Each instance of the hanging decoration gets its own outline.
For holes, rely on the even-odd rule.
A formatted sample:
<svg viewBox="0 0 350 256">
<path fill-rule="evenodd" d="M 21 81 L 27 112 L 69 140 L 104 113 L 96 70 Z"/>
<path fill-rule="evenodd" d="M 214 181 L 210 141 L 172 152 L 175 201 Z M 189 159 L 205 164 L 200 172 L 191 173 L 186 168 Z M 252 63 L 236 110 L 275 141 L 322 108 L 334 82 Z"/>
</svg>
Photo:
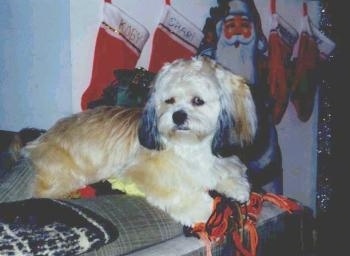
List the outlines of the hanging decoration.
<svg viewBox="0 0 350 256">
<path fill-rule="evenodd" d="M 303 2 L 303 12 L 300 32 L 298 41 L 295 46 L 294 50 L 293 59 L 296 59 L 291 90 L 291 100 L 297 113 L 299 120 L 306 122 L 310 117 L 313 111 L 315 97 L 319 75 L 317 72 L 319 65 L 320 52 L 315 38 L 312 31 L 308 13 L 307 3 Z"/>
<path fill-rule="evenodd" d="M 91 79 L 89 85 L 84 92 L 81 99 L 81 106 L 82 110 L 87 109 L 89 103 L 98 99 L 102 96 L 104 90 L 114 79 L 114 69 L 133 69 L 136 65 L 145 44 L 149 36 L 149 32 L 145 27 L 122 10 L 116 5 L 112 4 L 110 0 L 104 0 L 103 20 L 100 25 L 97 36 L 96 41 Z"/>
<path fill-rule="evenodd" d="M 195 26 L 188 18 L 184 16 L 171 6 L 171 0 L 165 0 L 165 5 L 163 11 L 162 16 L 154 33 L 152 45 L 152 49 L 150 59 L 148 70 L 151 72 L 157 73 L 164 64 L 164 63 L 173 61 L 179 58 L 189 58 L 195 55 L 203 36 L 203 34 L 200 29 Z"/>
<path fill-rule="evenodd" d="M 289 90 L 288 81 L 290 78 L 290 74 L 291 64 L 290 59 L 294 45 L 298 38 L 298 32 L 276 12 L 276 0 L 271 0 L 270 3 L 271 19 L 272 19 L 268 41 L 268 82 L 270 94 L 273 101 L 272 112 L 273 120 L 275 124 L 279 124 L 287 108 L 289 100 Z"/>
</svg>

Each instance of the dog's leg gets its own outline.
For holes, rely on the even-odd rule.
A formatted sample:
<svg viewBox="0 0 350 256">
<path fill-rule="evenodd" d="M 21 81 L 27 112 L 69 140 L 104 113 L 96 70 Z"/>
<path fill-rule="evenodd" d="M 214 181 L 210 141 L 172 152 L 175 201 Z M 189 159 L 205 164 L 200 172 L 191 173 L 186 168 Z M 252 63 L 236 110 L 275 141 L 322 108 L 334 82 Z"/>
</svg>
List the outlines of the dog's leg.
<svg viewBox="0 0 350 256">
<path fill-rule="evenodd" d="M 145 193 L 147 201 L 151 204 L 155 206 L 166 212 L 173 218 L 177 221 L 184 225 L 191 226 L 199 222 L 206 222 L 210 216 L 212 212 L 213 199 L 212 199 L 207 191 L 203 190 L 196 190 L 188 189 L 185 187 L 179 188 L 172 187 L 168 187 L 161 184 L 156 185 L 158 186 L 149 187 L 145 189 Z"/>
<path fill-rule="evenodd" d="M 246 178 L 240 177 L 232 178 L 230 177 L 229 179 L 223 180 L 219 182 L 216 188 L 216 191 L 225 195 L 228 197 L 238 201 L 238 202 L 243 203 L 248 201 L 250 192 L 250 187 L 249 183 Z"/>
<path fill-rule="evenodd" d="M 32 162 L 36 173 L 33 185 L 34 187 L 34 197 L 62 198 L 67 196 L 72 192 L 87 185 L 89 181 L 87 181 L 89 170 L 79 171 L 79 168 L 72 157 L 64 150 L 54 145 L 46 145 L 39 148 L 39 147 L 31 153 Z"/>
<path fill-rule="evenodd" d="M 177 221 L 184 225 L 190 226 L 198 222 L 206 222 L 212 211 L 213 200 L 210 196 L 205 187 L 197 183 L 195 178 L 185 174 L 191 171 L 186 169 L 186 164 L 177 155 L 172 152 L 164 150 L 151 154 L 147 150 L 140 154 L 136 162 L 124 170 L 123 178 L 135 184 L 145 195 L 148 202 L 166 212 Z M 182 171 L 187 170 L 186 173 Z"/>
<path fill-rule="evenodd" d="M 220 177 L 218 182 L 215 188 L 216 191 L 242 203 L 248 201 L 250 193 L 250 185 L 245 173 L 246 169 L 245 165 L 236 157 L 234 156 L 227 158 L 221 158 L 216 161 L 215 166 L 216 171 Z"/>
<path fill-rule="evenodd" d="M 213 209 L 213 199 L 209 195 L 207 191 L 195 191 L 197 192 L 190 195 L 188 193 L 184 193 L 181 197 L 182 202 L 178 204 L 174 204 L 169 207 L 169 210 L 174 217 L 182 223 L 189 226 L 193 225 L 200 222 L 207 222 L 207 221 L 211 214 Z"/>
</svg>

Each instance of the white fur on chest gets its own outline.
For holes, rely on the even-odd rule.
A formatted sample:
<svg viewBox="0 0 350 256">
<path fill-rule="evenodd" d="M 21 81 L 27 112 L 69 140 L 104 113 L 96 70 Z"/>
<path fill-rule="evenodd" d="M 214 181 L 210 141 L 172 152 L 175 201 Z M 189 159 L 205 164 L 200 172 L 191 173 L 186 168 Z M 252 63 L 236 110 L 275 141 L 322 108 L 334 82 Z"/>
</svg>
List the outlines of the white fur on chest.
<svg viewBox="0 0 350 256">
<path fill-rule="evenodd" d="M 196 145 L 173 145 L 172 149 L 178 157 L 176 161 L 182 160 L 176 164 L 182 167 L 178 170 L 180 171 L 182 176 L 191 178 L 195 183 L 196 181 L 196 186 L 200 185 L 204 190 L 208 190 L 216 185 L 217 179 L 215 173 L 213 173 L 213 168 L 216 158 L 211 151 L 210 145 L 206 141 Z"/>
</svg>

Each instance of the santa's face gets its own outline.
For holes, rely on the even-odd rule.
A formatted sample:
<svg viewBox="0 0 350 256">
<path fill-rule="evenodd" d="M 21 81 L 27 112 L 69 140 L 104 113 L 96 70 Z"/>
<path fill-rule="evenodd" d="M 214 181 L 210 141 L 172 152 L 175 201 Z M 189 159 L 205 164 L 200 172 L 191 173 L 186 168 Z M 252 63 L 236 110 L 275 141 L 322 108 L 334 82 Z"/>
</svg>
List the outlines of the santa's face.
<svg viewBox="0 0 350 256">
<path fill-rule="evenodd" d="M 246 16 L 240 15 L 232 15 L 228 17 L 224 21 L 223 25 L 223 29 L 222 33 L 225 39 L 225 43 L 229 45 L 234 45 L 236 48 L 240 46 L 240 44 L 249 44 L 255 37 L 254 25 L 252 21 Z"/>
</svg>

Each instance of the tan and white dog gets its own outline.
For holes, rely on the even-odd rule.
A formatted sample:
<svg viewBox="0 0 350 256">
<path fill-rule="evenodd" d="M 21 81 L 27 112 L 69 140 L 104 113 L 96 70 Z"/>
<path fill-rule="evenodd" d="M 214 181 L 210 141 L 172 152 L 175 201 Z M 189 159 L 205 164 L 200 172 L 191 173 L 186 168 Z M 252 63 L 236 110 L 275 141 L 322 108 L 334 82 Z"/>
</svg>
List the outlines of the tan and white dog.
<svg viewBox="0 0 350 256">
<path fill-rule="evenodd" d="M 197 222 L 205 222 L 212 212 L 212 198 L 208 195 L 208 190 L 214 190 L 243 203 L 249 199 L 250 186 L 245 174 L 246 168 L 236 156 L 222 157 L 222 152 L 233 145 L 244 145 L 252 142 L 257 128 L 257 121 L 254 102 L 244 79 L 231 73 L 213 61 L 204 57 L 195 57 L 188 60 L 181 59 L 165 64 L 154 79 L 149 99 L 143 110 L 117 107 L 100 107 L 82 112 L 60 120 L 44 134 L 24 148 L 25 155 L 30 158 L 36 171 L 36 177 L 33 186 L 34 197 L 47 197 L 56 198 L 63 197 L 75 190 L 98 181 L 114 177 L 135 183 L 150 203 L 169 213 L 174 219 L 185 225 L 190 226 Z"/>
</svg>

